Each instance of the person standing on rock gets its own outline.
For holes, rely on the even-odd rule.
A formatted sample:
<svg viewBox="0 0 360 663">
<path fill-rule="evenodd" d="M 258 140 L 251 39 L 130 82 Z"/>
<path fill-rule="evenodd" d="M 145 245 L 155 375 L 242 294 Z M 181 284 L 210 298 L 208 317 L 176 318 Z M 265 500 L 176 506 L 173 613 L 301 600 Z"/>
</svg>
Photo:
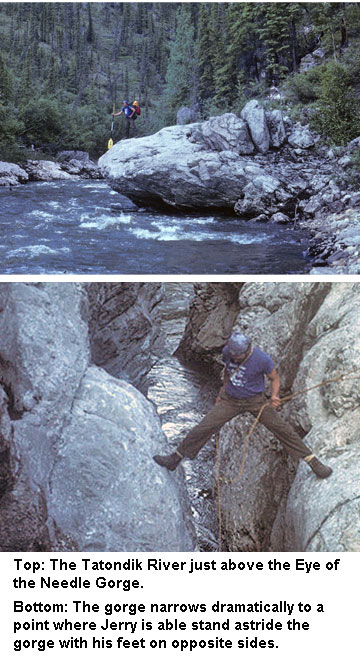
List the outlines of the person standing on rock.
<svg viewBox="0 0 360 663">
<path fill-rule="evenodd" d="M 157 463 L 171 471 L 175 470 L 183 458 L 193 459 L 213 434 L 218 432 L 225 423 L 237 415 L 249 412 L 257 417 L 260 410 L 267 401 L 265 394 L 265 376 L 271 380 L 271 397 L 268 405 L 263 409 L 259 421 L 283 444 L 294 460 L 304 460 L 319 478 L 327 478 L 332 473 L 332 469 L 319 461 L 305 444 L 290 424 L 284 422 L 276 410 L 281 402 L 279 397 L 280 387 L 280 379 L 271 357 L 263 352 L 260 348 L 253 346 L 249 337 L 238 332 L 234 332 L 223 350 L 223 361 L 225 365 L 224 382 L 214 406 L 198 425 L 193 428 L 187 435 L 174 453 L 163 456 L 157 455 L 153 457 Z"/>
<path fill-rule="evenodd" d="M 125 137 L 127 140 L 130 136 L 130 127 L 132 127 L 134 135 L 137 136 L 137 131 L 135 123 L 135 120 L 137 116 L 135 107 L 129 104 L 128 100 L 124 100 L 122 110 L 118 113 L 113 113 L 113 116 L 118 116 L 124 113 L 126 126 L 125 127 Z"/>
</svg>

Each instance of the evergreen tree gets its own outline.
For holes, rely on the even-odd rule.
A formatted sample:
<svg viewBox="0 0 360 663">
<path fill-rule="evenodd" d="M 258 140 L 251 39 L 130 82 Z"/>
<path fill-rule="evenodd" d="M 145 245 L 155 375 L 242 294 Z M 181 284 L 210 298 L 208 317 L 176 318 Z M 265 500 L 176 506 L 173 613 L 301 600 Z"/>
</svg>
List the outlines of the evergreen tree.
<svg viewBox="0 0 360 663">
<path fill-rule="evenodd" d="M 184 4 L 178 9 L 177 16 L 177 22 L 175 39 L 170 48 L 170 55 L 166 78 L 167 83 L 164 95 L 167 112 L 166 116 L 170 121 L 174 121 L 176 113 L 180 106 L 185 105 L 191 106 L 196 101 L 197 87 L 195 57 L 194 30 L 191 21 L 191 17 L 188 5 Z"/>
<path fill-rule="evenodd" d="M 0 53 L 0 102 L 5 105 L 9 103 L 12 93 L 12 81 L 11 76 L 6 65 L 5 60 L 1 52 Z"/>
</svg>

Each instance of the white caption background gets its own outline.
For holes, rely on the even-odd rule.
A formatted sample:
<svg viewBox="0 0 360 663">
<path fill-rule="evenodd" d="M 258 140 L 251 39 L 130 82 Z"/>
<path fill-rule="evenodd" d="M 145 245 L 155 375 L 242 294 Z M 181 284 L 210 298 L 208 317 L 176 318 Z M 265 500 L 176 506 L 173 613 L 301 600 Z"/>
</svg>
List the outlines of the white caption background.
<svg viewBox="0 0 360 663">
<path fill-rule="evenodd" d="M 358 594 L 360 553 L 217 553 L 1 553 L 1 607 L 2 659 L 6 661 L 63 660 L 64 654 L 72 661 L 167 660 L 214 660 L 221 656 L 230 661 L 243 657 L 255 662 L 324 657 L 353 657 L 357 649 L 357 632 L 359 628 Z M 252 611 L 234 612 L 236 604 L 253 607 Z M 151 610 L 151 604 L 157 604 L 159 611 Z M 62 630 L 55 629 L 54 623 L 62 625 Z"/>
</svg>

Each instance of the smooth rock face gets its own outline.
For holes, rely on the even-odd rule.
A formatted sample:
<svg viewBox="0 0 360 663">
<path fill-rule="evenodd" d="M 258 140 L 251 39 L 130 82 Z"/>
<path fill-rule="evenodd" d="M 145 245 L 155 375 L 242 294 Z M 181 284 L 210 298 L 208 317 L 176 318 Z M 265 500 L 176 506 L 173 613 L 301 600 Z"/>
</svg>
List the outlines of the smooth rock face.
<svg viewBox="0 0 360 663">
<path fill-rule="evenodd" d="M 184 527 L 183 512 L 186 507 L 186 501 L 179 498 L 175 478 L 155 463 L 151 457 L 158 450 L 159 442 L 163 436 L 159 420 L 152 405 L 139 392 L 126 382 L 108 376 L 102 369 L 90 367 L 86 373 L 75 398 L 70 422 L 63 432 L 51 480 L 50 512 L 66 537 L 76 540 L 80 550 L 87 551 L 106 550 L 129 551 L 172 551 L 193 549 L 193 541 L 189 531 Z"/>
<path fill-rule="evenodd" d="M 267 124 L 265 110 L 257 100 L 252 100 L 247 103 L 241 112 L 241 118 L 247 122 L 253 143 L 261 153 L 265 153 L 269 150 L 270 142 L 270 133 Z"/>
<path fill-rule="evenodd" d="M 192 532 L 187 522 L 187 504 L 181 485 L 181 474 L 176 478 L 155 464 L 151 457 L 163 435 L 153 406 L 129 383 L 112 377 L 103 369 L 91 365 L 88 324 L 91 316 L 86 290 L 81 284 L 60 283 L 35 285 L 18 283 L 0 285 L 0 354 L 2 361 L 4 392 L 0 392 L 1 459 L 0 486 L 0 549 L 21 551 L 85 549 L 90 550 L 186 550 L 194 548 Z M 131 345 L 131 332 L 124 324 L 122 341 Z"/>
</svg>

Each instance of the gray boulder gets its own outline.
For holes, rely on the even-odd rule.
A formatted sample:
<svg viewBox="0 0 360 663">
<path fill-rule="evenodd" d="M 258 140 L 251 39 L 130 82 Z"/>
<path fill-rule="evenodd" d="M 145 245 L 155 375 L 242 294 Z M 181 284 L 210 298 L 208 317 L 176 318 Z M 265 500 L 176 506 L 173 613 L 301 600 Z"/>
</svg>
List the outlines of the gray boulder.
<svg viewBox="0 0 360 663">
<path fill-rule="evenodd" d="M 67 180 L 76 179 L 77 175 L 66 172 L 62 169 L 61 164 L 50 161 L 42 160 L 29 160 L 24 164 L 24 168 L 28 174 L 30 181 L 46 181 Z"/>
<path fill-rule="evenodd" d="M 253 217 L 262 214 L 270 215 L 280 211 L 288 214 L 295 208 L 300 195 L 307 187 L 315 171 L 305 168 L 300 176 L 297 165 L 278 157 L 274 159 L 272 154 L 247 156 L 241 153 L 252 150 L 244 120 L 238 119 L 235 114 L 228 113 L 220 117 L 212 118 L 207 122 L 182 126 L 166 127 L 154 135 L 120 142 L 98 160 L 103 175 L 114 190 L 128 197 L 139 206 L 172 207 L 181 210 L 203 210 L 230 209 L 239 214 Z M 283 122 L 276 113 L 271 118 L 279 120 L 279 130 L 273 130 L 274 143 L 282 142 L 283 138 Z M 256 101 L 245 114 L 252 123 L 255 116 L 249 113 L 252 107 L 257 112 L 261 108 Z M 266 142 L 270 144 L 270 135 L 268 130 Z M 266 124 L 266 118 L 262 108 L 262 118 Z M 261 149 L 265 149 L 264 141 L 260 142 Z"/>
<path fill-rule="evenodd" d="M 297 123 L 288 137 L 288 142 L 293 148 L 308 149 L 314 147 L 316 143 L 320 140 L 320 136 L 311 132 L 308 126 L 303 126 L 299 123 Z"/>
<path fill-rule="evenodd" d="M 287 134 L 284 122 L 282 110 L 278 109 L 274 109 L 266 112 L 266 120 L 270 135 L 270 143 L 272 147 L 279 148 L 284 145 L 287 139 Z"/>
<path fill-rule="evenodd" d="M 270 135 L 267 123 L 265 111 L 262 105 L 256 100 L 252 100 L 247 103 L 241 112 L 241 118 L 247 123 L 253 143 L 261 153 L 265 153 L 269 150 L 270 144 Z"/>
<path fill-rule="evenodd" d="M 22 168 L 15 164 L 0 161 L 0 186 L 12 186 L 17 185 L 21 183 L 25 183 L 29 180 L 29 176 L 27 172 Z"/>
<path fill-rule="evenodd" d="M 202 133 L 206 144 L 210 149 L 218 151 L 230 150 L 241 155 L 253 154 L 256 150 L 250 137 L 246 122 L 242 120 L 232 113 L 227 113 L 223 115 L 214 117 L 202 124 Z"/>
</svg>

